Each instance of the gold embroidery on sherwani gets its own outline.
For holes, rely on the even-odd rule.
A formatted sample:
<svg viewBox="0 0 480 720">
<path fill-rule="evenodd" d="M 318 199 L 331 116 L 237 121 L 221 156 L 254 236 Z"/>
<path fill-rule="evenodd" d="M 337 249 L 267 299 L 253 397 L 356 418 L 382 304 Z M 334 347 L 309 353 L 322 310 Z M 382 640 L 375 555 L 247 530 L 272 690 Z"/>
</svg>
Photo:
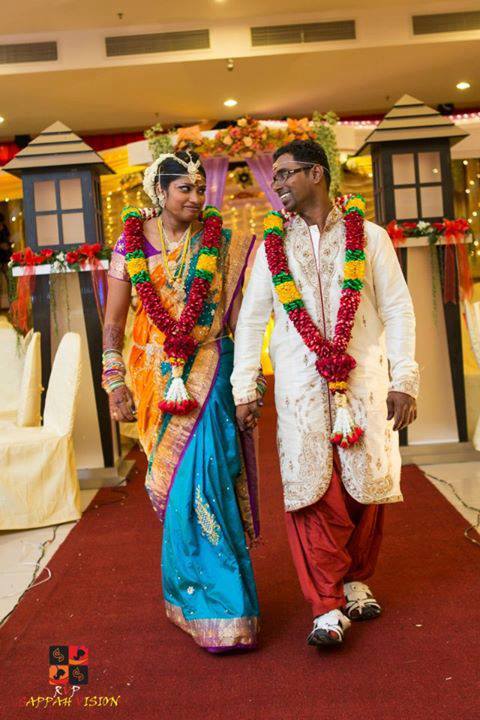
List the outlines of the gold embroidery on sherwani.
<svg viewBox="0 0 480 720">
<path fill-rule="evenodd" d="M 400 457 L 398 449 L 398 433 L 394 433 L 386 419 L 386 399 L 389 382 L 382 322 L 377 309 L 372 263 L 372 258 L 383 240 L 380 229 L 367 223 L 367 241 L 366 286 L 352 338 L 351 348 L 358 365 L 352 375 L 349 399 L 355 419 L 360 426 L 365 427 L 365 436 L 361 443 L 347 450 L 339 449 L 343 485 L 351 496 L 363 504 L 396 502 L 402 499 L 399 487 L 400 471 Z M 326 492 L 332 476 L 332 448 L 329 438 L 331 426 L 328 391 L 315 366 L 315 356 L 302 346 L 292 325 L 286 326 L 285 314 L 274 300 L 276 319 L 272 348 L 276 374 L 276 400 L 278 412 L 278 446 L 286 509 L 292 512 L 314 503 Z M 307 224 L 296 216 L 287 228 L 286 249 L 292 275 L 301 282 L 303 299 L 310 315 L 322 332 L 325 324 L 327 337 L 332 337 L 339 305 L 340 291 L 337 280 L 344 263 L 344 225 L 336 211 L 331 212 L 320 240 L 317 274 L 314 253 Z M 382 366 L 379 361 L 380 356 L 384 359 Z"/>
<path fill-rule="evenodd" d="M 296 281 L 300 288 L 305 281 L 313 291 L 313 296 L 315 304 L 315 310 L 313 314 L 314 319 L 318 322 L 321 317 L 320 289 L 315 257 L 312 245 L 310 233 L 307 225 L 298 215 L 292 222 L 290 231 L 287 230 L 286 243 L 287 255 L 290 248 L 296 262 L 300 265 L 301 272 L 294 275 Z"/>
<path fill-rule="evenodd" d="M 328 437 L 330 425 L 328 398 L 323 381 L 316 372 L 314 354 L 303 352 L 301 362 L 306 371 L 311 368 L 314 387 L 310 389 L 311 396 L 307 401 L 303 395 L 299 397 L 293 397 L 291 402 L 285 397 L 284 407 L 294 416 L 295 436 L 294 444 L 296 451 L 294 456 L 288 440 L 284 444 L 279 422 L 278 441 L 280 463 L 287 510 L 293 510 L 316 502 L 325 492 L 331 479 L 333 456 Z M 322 310 L 320 296 L 319 279 L 308 226 L 301 218 L 295 217 L 287 231 L 286 248 L 294 277 L 303 287 L 304 298 L 314 320 L 321 327 Z M 318 420 L 310 424 L 312 405 L 318 406 L 319 401 L 322 418 L 319 425 Z M 322 449 L 327 446 L 327 458 L 324 458 Z M 285 329 L 292 330 L 287 318 Z"/>
<path fill-rule="evenodd" d="M 395 391 L 402 392 L 410 395 L 413 397 L 417 397 L 419 389 L 419 378 L 418 373 L 413 380 L 404 380 L 396 382 L 391 384 L 390 390 Z"/>
</svg>

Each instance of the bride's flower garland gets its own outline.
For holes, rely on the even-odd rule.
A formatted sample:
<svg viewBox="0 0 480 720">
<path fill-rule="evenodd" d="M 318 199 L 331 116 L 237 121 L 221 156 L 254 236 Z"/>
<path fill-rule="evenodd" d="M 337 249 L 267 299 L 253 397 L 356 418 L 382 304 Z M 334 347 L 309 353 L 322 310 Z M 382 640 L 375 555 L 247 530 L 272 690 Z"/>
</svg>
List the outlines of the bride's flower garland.
<svg viewBox="0 0 480 720">
<path fill-rule="evenodd" d="M 133 206 L 126 206 L 122 212 L 122 217 L 126 247 L 126 266 L 132 283 L 135 287 L 149 318 L 165 336 L 164 348 L 172 368 L 172 380 L 167 390 L 165 398 L 159 403 L 159 408 L 167 414 L 186 415 L 198 406 L 198 402 L 188 393 L 182 378 L 185 363 L 196 350 L 198 343 L 191 334 L 201 314 L 217 269 L 217 262 L 221 245 L 222 219 L 218 210 L 212 206 L 206 206 L 203 212 L 203 236 L 193 280 L 188 298 L 178 320 L 172 317 L 161 301 L 152 283 L 144 250 L 145 239 L 143 229 L 144 213 Z"/>
<path fill-rule="evenodd" d="M 320 375 L 327 380 L 329 389 L 335 398 L 336 414 L 333 430 L 330 438 L 332 443 L 344 447 L 348 447 L 357 443 L 363 434 L 364 430 L 353 422 L 348 407 L 346 395 L 349 374 L 356 364 L 354 358 L 346 352 L 359 303 L 365 273 L 364 230 L 365 201 L 361 195 L 354 195 L 342 199 L 345 229 L 345 251 L 344 278 L 333 340 L 329 340 L 323 337 L 305 307 L 304 302 L 290 271 L 284 245 L 285 233 L 283 215 L 275 211 L 268 214 L 265 220 L 265 229 L 264 233 L 266 256 L 276 292 L 279 299 L 308 349 L 317 354 L 316 367 Z"/>
</svg>

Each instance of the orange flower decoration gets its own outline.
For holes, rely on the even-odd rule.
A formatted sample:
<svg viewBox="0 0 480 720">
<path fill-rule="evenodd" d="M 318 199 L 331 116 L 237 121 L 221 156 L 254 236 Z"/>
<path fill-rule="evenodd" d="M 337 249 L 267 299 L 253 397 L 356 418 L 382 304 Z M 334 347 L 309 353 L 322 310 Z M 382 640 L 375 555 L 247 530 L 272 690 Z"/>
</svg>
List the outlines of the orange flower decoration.
<svg viewBox="0 0 480 720">
<path fill-rule="evenodd" d="M 177 150 L 182 149 L 190 145 L 194 145 L 199 146 L 203 143 L 203 139 L 201 134 L 200 125 L 195 125 L 185 128 L 179 128 L 177 131 L 177 139 L 176 148 Z"/>
<path fill-rule="evenodd" d="M 288 140 L 299 139 L 308 139 L 313 136 L 310 126 L 309 118 L 305 117 L 300 119 L 290 118 L 287 119 L 287 130 Z"/>
</svg>

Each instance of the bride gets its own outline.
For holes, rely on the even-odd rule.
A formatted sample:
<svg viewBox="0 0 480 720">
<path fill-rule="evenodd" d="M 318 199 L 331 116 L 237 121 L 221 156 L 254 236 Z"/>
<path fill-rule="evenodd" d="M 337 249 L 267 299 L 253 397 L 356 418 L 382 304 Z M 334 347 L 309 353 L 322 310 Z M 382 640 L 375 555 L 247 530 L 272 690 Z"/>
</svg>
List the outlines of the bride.
<svg viewBox="0 0 480 720">
<path fill-rule="evenodd" d="M 230 232 L 222 228 L 221 214 L 213 207 L 203 208 L 206 190 L 205 171 L 196 153 L 181 152 L 161 156 L 145 171 L 144 188 L 154 208 L 142 211 L 129 206 L 123 210 L 124 230 L 114 249 L 109 272 L 109 289 L 104 331 L 103 386 L 108 393 L 112 418 L 128 423 L 137 420 L 140 441 L 148 459 L 146 488 L 156 513 L 164 524 L 162 552 L 162 581 L 167 617 L 192 636 L 196 643 L 211 652 L 253 648 L 257 640 L 258 604 L 251 562 L 245 542 L 244 529 L 253 538 L 257 530 L 255 480 L 245 470 L 256 466 L 251 457 L 245 457 L 237 429 L 230 381 L 233 365 L 233 335 L 241 299 L 239 292 L 251 242 L 233 242 Z M 132 387 L 126 387 L 122 344 L 133 285 L 140 299 L 134 321 L 132 350 L 128 362 Z"/>
</svg>

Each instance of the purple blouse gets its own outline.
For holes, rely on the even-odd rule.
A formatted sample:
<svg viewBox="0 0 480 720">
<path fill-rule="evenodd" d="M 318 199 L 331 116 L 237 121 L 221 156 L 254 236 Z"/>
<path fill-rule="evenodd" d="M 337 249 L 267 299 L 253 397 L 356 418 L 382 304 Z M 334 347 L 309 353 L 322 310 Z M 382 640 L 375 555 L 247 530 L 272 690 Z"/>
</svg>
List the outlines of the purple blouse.
<svg viewBox="0 0 480 720">
<path fill-rule="evenodd" d="M 126 250 L 126 246 L 124 234 L 122 233 L 116 243 L 112 253 L 108 274 L 109 276 L 126 282 L 130 282 L 130 280 L 126 266 L 125 260 Z M 147 258 L 160 254 L 158 250 L 147 240 L 145 238 L 144 245 L 144 251 Z"/>
</svg>

